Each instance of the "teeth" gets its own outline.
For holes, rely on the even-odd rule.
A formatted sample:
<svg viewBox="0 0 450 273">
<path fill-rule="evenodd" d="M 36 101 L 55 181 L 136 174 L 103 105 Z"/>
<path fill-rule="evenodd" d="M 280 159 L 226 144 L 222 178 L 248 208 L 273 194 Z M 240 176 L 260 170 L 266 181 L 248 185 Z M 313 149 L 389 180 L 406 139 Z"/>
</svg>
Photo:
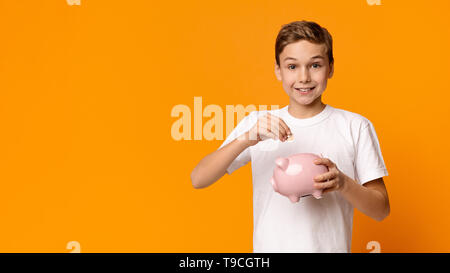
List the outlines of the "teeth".
<svg viewBox="0 0 450 273">
<path fill-rule="evenodd" d="M 296 88 L 302 92 L 306 92 L 311 90 L 314 88 L 302 89 Z"/>
</svg>

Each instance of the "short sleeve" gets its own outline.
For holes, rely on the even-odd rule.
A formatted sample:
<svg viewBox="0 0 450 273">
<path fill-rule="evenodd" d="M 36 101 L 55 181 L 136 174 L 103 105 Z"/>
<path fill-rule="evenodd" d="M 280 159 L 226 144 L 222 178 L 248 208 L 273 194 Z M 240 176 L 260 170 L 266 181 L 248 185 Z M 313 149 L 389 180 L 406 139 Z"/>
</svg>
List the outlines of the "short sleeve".
<svg viewBox="0 0 450 273">
<path fill-rule="evenodd" d="M 241 120 L 238 124 L 227 137 L 218 150 L 225 146 L 234 140 L 239 136 L 251 129 L 256 122 L 257 118 L 256 117 L 256 111 L 253 111 L 248 115 Z M 250 147 L 248 147 L 237 156 L 232 162 L 226 171 L 229 175 L 236 170 L 241 167 L 247 164 L 251 160 Z"/>
<path fill-rule="evenodd" d="M 382 155 L 381 150 L 377 136 L 374 128 L 372 123 L 367 119 L 361 126 L 362 129 L 359 130 L 359 135 L 356 144 L 355 170 L 357 182 L 362 185 L 368 182 L 381 177 L 388 175 L 387 169 L 384 162 Z"/>
</svg>

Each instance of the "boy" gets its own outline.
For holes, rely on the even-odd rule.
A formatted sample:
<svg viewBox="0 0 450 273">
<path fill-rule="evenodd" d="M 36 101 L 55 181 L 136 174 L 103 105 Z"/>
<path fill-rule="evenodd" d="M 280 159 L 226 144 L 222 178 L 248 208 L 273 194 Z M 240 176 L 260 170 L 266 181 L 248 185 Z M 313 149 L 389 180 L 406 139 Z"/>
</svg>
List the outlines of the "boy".
<svg viewBox="0 0 450 273">
<path fill-rule="evenodd" d="M 383 220 L 390 212 L 389 201 L 383 178 L 388 175 L 374 127 L 369 120 L 358 114 L 332 107 L 321 102 L 322 94 L 326 88 L 328 79 L 332 77 L 334 69 L 334 62 L 332 48 L 332 38 L 326 29 L 313 22 L 303 21 L 297 21 L 283 25 L 277 37 L 275 47 L 275 73 L 289 97 L 289 105 L 281 109 L 265 111 L 253 111 L 240 122 L 218 149 L 201 160 L 190 175 L 194 188 L 203 188 L 212 184 L 226 173 L 230 174 L 250 161 L 252 162 L 254 226 L 253 237 L 253 252 L 350 252 L 354 208 L 378 221 Z M 302 197 L 298 203 L 293 203 L 287 198 L 274 191 L 270 181 L 277 157 L 285 157 L 297 153 L 313 153 L 324 156 L 314 164 L 324 164 L 330 171 L 315 178 L 315 187 L 323 190 L 322 199 L 316 199 L 312 196 Z"/>
</svg>

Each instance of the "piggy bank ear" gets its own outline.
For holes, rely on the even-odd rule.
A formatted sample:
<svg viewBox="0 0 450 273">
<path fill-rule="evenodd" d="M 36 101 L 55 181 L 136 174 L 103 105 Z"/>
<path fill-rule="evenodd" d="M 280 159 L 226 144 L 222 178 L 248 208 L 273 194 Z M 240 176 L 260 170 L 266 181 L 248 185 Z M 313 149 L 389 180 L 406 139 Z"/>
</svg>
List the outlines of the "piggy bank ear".
<svg viewBox="0 0 450 273">
<path fill-rule="evenodd" d="M 284 171 L 288 168 L 289 162 L 290 161 L 286 158 L 280 158 L 282 157 L 275 159 L 275 164 L 278 166 Z"/>
</svg>

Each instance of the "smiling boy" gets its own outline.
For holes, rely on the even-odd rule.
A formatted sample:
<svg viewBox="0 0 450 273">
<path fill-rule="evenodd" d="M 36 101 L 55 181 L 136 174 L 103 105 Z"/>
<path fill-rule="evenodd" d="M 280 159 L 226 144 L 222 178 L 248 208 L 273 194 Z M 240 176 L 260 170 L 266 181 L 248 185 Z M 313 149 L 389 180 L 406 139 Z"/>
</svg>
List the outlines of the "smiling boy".
<svg viewBox="0 0 450 273">
<path fill-rule="evenodd" d="M 332 47 L 332 37 L 326 29 L 313 22 L 303 21 L 296 21 L 289 24 L 283 25 L 277 37 L 275 47 L 275 74 L 289 98 L 289 105 L 280 109 L 265 111 L 253 111 L 240 122 L 217 150 L 203 158 L 190 174 L 194 188 L 203 188 L 212 184 L 226 173 L 230 174 L 250 161 L 252 162 L 254 226 L 253 239 L 253 252 L 350 252 L 354 208 L 378 221 L 383 220 L 390 212 L 389 198 L 382 178 L 388 175 L 376 133 L 372 123 L 366 118 L 358 114 L 336 108 L 322 102 L 322 93 L 326 90 L 328 80 L 334 75 L 334 61 Z M 274 162 L 276 158 L 289 156 L 298 153 L 313 153 L 324 155 L 316 164 L 324 164 L 330 171 L 315 178 L 315 187 L 324 191 L 321 199 L 316 199 L 312 196 L 302 197 L 298 203 L 293 203 L 287 198 L 275 192 L 270 182 L 275 166 Z"/>
</svg>

